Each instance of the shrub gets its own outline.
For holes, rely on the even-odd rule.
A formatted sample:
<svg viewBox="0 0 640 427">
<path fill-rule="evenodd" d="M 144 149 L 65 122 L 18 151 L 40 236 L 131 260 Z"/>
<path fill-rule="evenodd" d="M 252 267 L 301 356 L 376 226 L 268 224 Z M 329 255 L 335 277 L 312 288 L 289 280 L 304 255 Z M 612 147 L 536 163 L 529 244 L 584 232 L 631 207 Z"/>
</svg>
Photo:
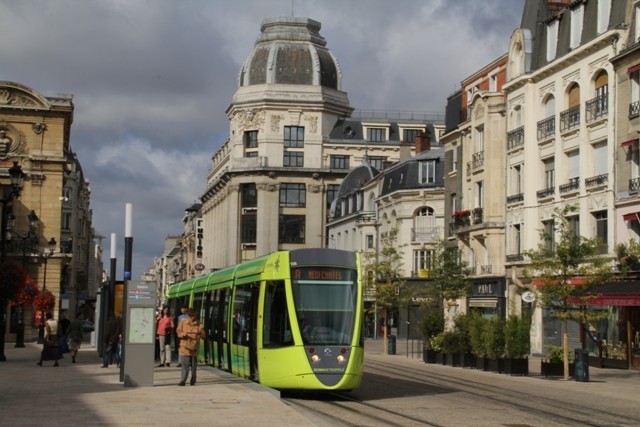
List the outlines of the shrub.
<svg viewBox="0 0 640 427">
<path fill-rule="evenodd" d="M 547 345 L 546 348 L 548 361 L 551 362 L 563 363 L 563 347 L 554 345 Z M 573 349 L 569 349 L 569 362 L 572 363 L 574 358 Z"/>
<path fill-rule="evenodd" d="M 434 311 L 426 314 L 420 321 L 417 329 L 423 337 L 424 342 L 426 348 L 431 348 L 430 343 L 430 339 L 444 331 L 444 317 L 442 312 L 438 312 Z"/>
<path fill-rule="evenodd" d="M 504 326 L 505 344 L 505 354 L 510 357 L 518 359 L 522 359 L 529 355 L 530 351 L 530 320 L 514 315 L 510 315 Z"/>
<path fill-rule="evenodd" d="M 485 357 L 485 348 L 483 332 L 485 325 L 489 320 L 485 318 L 477 311 L 472 311 L 469 315 L 469 325 L 468 323 L 470 349 L 471 353 L 477 357 Z"/>
<path fill-rule="evenodd" d="M 490 358 L 497 358 L 502 356 L 504 352 L 504 322 L 495 316 L 494 318 L 488 319 L 484 326 L 483 332 L 484 350 L 485 355 Z"/>
</svg>

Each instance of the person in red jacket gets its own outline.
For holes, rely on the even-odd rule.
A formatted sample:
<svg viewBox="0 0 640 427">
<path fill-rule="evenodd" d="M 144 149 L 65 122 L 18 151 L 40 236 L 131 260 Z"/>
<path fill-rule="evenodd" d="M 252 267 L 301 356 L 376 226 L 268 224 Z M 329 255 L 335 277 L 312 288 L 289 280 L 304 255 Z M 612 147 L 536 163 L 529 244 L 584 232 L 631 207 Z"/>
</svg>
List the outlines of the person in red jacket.
<svg viewBox="0 0 640 427">
<path fill-rule="evenodd" d="M 168 306 L 164 306 L 157 318 L 157 329 L 156 333 L 159 339 L 160 359 L 160 363 L 157 367 L 164 367 L 162 366 L 170 367 L 171 357 L 171 339 L 175 326 Z"/>
</svg>

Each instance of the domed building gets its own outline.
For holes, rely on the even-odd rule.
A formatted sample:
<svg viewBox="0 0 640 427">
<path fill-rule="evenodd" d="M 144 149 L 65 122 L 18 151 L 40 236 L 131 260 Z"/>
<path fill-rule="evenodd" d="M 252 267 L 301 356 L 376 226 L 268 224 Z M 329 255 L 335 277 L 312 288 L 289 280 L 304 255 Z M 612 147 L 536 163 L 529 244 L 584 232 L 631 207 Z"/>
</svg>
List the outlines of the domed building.
<svg viewBox="0 0 640 427">
<path fill-rule="evenodd" d="M 291 17 L 265 19 L 255 45 L 240 68 L 236 91 L 226 112 L 230 122 L 229 137 L 213 156 L 206 189 L 202 197 L 202 236 L 198 258 L 207 270 L 214 270 L 281 249 L 326 246 L 325 228 L 331 203 L 337 194 L 339 185 L 352 168 L 363 163 L 366 153 L 378 169 L 414 152 L 412 137 L 428 127 L 424 118 L 408 117 L 399 122 L 386 116 L 364 120 L 354 119 L 347 94 L 342 88 L 342 73 L 338 62 L 327 47 L 327 43 L 320 33 L 321 23 L 307 18 Z"/>
</svg>

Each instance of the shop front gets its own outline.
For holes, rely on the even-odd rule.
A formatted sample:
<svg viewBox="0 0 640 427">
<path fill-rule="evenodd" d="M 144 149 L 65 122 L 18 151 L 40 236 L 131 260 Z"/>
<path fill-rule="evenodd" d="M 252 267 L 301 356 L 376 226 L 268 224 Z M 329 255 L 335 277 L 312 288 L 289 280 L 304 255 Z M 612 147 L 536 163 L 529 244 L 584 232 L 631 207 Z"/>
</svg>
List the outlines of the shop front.
<svg viewBox="0 0 640 427">
<path fill-rule="evenodd" d="M 467 298 L 468 307 L 467 312 L 472 310 L 479 311 L 485 317 L 494 317 L 505 318 L 506 301 L 505 294 L 506 279 L 503 277 L 495 277 L 493 278 L 483 278 L 473 279 L 471 283 L 471 296 Z"/>
<path fill-rule="evenodd" d="M 640 369 L 640 280 L 620 280 L 590 289 L 590 297 L 587 309 L 600 311 L 603 319 L 583 326 L 583 340 L 589 352 L 591 366 L 627 369 Z"/>
</svg>

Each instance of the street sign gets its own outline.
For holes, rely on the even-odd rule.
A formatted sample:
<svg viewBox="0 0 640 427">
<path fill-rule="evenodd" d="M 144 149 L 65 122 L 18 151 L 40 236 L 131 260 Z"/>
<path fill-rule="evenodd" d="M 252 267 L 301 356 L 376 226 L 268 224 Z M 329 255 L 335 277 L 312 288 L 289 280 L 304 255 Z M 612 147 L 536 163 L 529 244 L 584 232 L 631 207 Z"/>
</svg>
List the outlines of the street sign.
<svg viewBox="0 0 640 427">
<path fill-rule="evenodd" d="M 196 271 L 203 271 L 205 269 L 205 265 L 201 263 L 197 263 L 199 264 L 196 264 L 194 268 L 195 268 Z"/>
<path fill-rule="evenodd" d="M 521 297 L 524 302 L 530 303 L 534 301 L 535 301 L 535 296 L 533 292 L 529 291 L 526 291 L 522 293 Z"/>
</svg>

